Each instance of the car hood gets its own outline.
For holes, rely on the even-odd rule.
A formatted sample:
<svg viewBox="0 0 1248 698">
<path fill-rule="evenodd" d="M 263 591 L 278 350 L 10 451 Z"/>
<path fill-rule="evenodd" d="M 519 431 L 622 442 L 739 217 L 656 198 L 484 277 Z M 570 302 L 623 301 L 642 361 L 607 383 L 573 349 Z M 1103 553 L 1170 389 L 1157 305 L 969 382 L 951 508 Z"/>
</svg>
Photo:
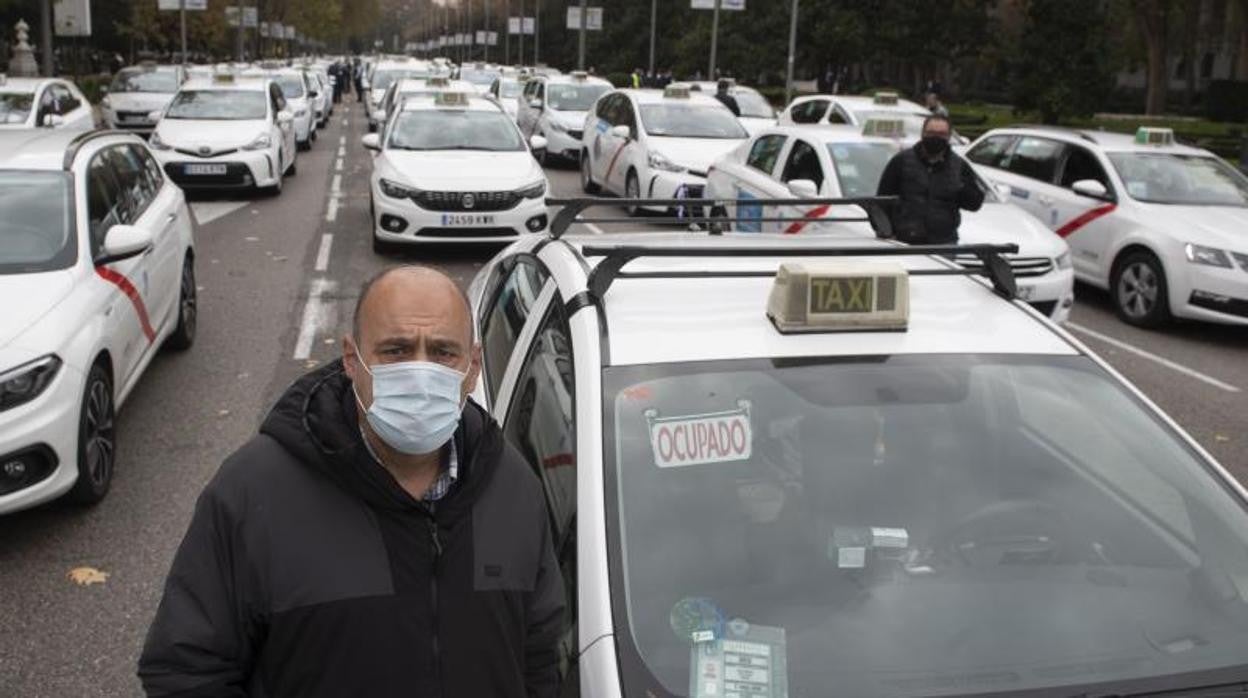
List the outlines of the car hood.
<svg viewBox="0 0 1248 698">
<path fill-rule="evenodd" d="M 204 145 L 214 150 L 237 148 L 252 142 L 267 131 L 267 122 L 263 120 L 232 120 L 210 121 L 170 119 L 162 119 L 155 130 L 161 141 L 173 147 L 185 150 L 196 150 Z"/>
<path fill-rule="evenodd" d="M 713 163 L 729 153 L 746 139 L 690 138 L 656 137 L 651 136 L 650 141 L 650 149 L 660 153 L 676 164 L 690 169 L 705 173 Z"/>
<path fill-rule="evenodd" d="M 1193 243 L 1248 254 L 1248 208 L 1225 206 L 1189 206 L 1154 204 L 1144 204 L 1140 223 L 1167 234 L 1185 243 Z"/>
<path fill-rule="evenodd" d="M 115 93 L 108 95 L 109 104 L 111 109 L 115 110 L 143 112 L 162 110 L 172 101 L 173 93 L 137 93 Z"/>
<path fill-rule="evenodd" d="M 73 276 L 70 269 L 29 274 L 0 274 L 0 298 L 17 299 L 10 302 L 0 303 L 0 348 L 7 348 L 11 343 L 16 347 L 21 347 L 21 336 L 65 299 L 73 288 Z M 22 347 L 34 351 L 40 351 L 44 347 Z M 0 366 L 0 372 L 9 367 Z"/>
<path fill-rule="evenodd" d="M 518 189 L 544 178 L 542 170 L 527 150 L 505 153 L 481 151 L 457 151 L 413 152 L 386 150 L 385 154 L 386 168 L 396 173 L 403 183 L 425 190 L 438 191 L 489 191 Z"/>
<path fill-rule="evenodd" d="M 1020 257 L 1042 257 L 1053 258 L 1069 250 L 1067 243 L 1032 215 L 1011 204 L 991 202 L 986 202 L 978 212 L 962 212 L 962 222 L 958 232 L 960 244 L 1018 244 Z"/>
<path fill-rule="evenodd" d="M 586 120 L 587 111 L 561 111 L 552 109 L 548 112 L 551 119 L 558 122 L 568 129 L 579 130 L 583 128 Z"/>
</svg>

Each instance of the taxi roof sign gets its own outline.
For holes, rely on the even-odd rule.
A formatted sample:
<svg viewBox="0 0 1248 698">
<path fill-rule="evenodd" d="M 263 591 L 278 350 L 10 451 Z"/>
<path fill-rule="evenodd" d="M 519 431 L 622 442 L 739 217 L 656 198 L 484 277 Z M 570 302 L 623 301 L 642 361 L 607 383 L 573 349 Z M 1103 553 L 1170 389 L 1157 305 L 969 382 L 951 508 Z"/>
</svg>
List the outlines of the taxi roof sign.
<svg viewBox="0 0 1248 698">
<path fill-rule="evenodd" d="M 8 77 L 7 74 L 3 73 L 0 73 L 0 86 L 6 85 Z"/>
<path fill-rule="evenodd" d="M 905 135 L 905 123 L 903 119 L 874 118 L 868 118 L 864 124 L 862 132 L 864 136 L 871 136 L 893 138 L 903 138 Z"/>
<path fill-rule="evenodd" d="M 430 87 L 435 87 L 444 88 L 450 86 L 450 78 L 443 76 L 432 76 L 427 79 L 426 84 Z"/>
<path fill-rule="evenodd" d="M 768 302 L 767 315 L 781 334 L 858 331 L 903 331 L 908 327 L 909 303 L 909 274 L 902 266 L 893 263 L 843 261 L 819 261 L 815 262 L 788 262 L 781 265 L 774 279 Z"/>
<path fill-rule="evenodd" d="M 469 104 L 469 94 L 459 91 L 445 91 L 435 94 L 435 105 L 441 107 L 467 107 Z"/>
<path fill-rule="evenodd" d="M 1135 134 L 1134 143 L 1142 145 L 1152 145 L 1165 146 L 1174 144 L 1174 134 L 1173 130 L 1169 128 L 1149 127 L 1140 127 Z"/>
<path fill-rule="evenodd" d="M 874 104 L 881 105 L 896 106 L 899 102 L 899 94 L 894 91 L 883 91 L 875 93 L 873 100 Z"/>
<path fill-rule="evenodd" d="M 234 72 L 220 71 L 213 74 L 213 82 L 217 84 L 233 84 L 237 81 Z"/>
<path fill-rule="evenodd" d="M 571 78 L 578 81 L 585 81 L 588 77 L 588 72 L 580 70 L 570 72 L 570 76 Z"/>
<path fill-rule="evenodd" d="M 663 94 L 664 98 L 670 98 L 687 99 L 691 97 L 691 91 L 688 86 L 680 85 L 669 85 L 664 90 Z"/>
</svg>

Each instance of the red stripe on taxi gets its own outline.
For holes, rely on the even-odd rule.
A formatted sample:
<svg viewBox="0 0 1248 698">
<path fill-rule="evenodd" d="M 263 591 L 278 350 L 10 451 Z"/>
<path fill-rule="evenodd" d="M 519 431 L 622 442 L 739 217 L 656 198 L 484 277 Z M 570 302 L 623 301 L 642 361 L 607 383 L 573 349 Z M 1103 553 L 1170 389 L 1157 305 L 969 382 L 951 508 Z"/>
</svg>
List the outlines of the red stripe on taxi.
<svg viewBox="0 0 1248 698">
<path fill-rule="evenodd" d="M 1064 239 L 1089 223 L 1109 213 L 1113 212 L 1116 208 L 1116 204 L 1108 203 L 1091 209 L 1069 221 L 1056 230 L 1056 234 Z"/>
<path fill-rule="evenodd" d="M 128 297 L 140 321 L 144 335 L 149 343 L 154 341 L 156 334 L 151 324 L 146 307 L 138 291 L 131 281 L 123 275 L 106 267 L 96 267 L 96 273 L 104 280 L 112 284 Z"/>
<path fill-rule="evenodd" d="M 828 205 L 823 205 L 809 211 L 803 215 L 804 221 L 796 221 L 792 223 L 784 230 L 784 234 L 798 234 L 810 222 L 824 216 L 831 207 Z"/>
</svg>

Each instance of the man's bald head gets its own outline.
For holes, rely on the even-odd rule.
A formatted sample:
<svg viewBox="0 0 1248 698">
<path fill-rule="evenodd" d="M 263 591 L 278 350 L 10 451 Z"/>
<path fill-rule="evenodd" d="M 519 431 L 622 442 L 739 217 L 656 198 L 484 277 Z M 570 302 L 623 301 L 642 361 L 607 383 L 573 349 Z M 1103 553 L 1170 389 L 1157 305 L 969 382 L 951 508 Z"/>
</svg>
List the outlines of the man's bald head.
<svg viewBox="0 0 1248 698">
<path fill-rule="evenodd" d="M 432 267 L 420 265 L 405 265 L 389 268 L 378 273 L 364 282 L 360 289 L 354 310 L 352 330 L 354 338 L 360 339 L 367 302 L 375 290 L 392 291 L 433 290 L 438 297 L 428 298 L 427 301 L 436 302 L 446 292 L 453 292 L 463 310 L 463 317 L 467 323 L 466 328 L 471 342 L 471 307 L 467 296 L 451 278 L 441 271 Z M 407 296 L 417 303 L 424 301 L 421 296 Z"/>
</svg>

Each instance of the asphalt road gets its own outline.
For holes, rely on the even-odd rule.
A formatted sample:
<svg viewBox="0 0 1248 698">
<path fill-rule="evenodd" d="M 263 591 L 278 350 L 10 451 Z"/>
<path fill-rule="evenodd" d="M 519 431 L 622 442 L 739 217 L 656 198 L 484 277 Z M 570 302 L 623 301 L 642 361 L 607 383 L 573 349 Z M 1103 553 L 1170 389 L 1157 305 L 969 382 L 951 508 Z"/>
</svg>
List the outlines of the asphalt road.
<svg viewBox="0 0 1248 698">
<path fill-rule="evenodd" d="M 158 356 L 120 413 L 118 469 L 109 498 L 92 510 L 57 504 L 0 519 L 0 696 L 121 696 L 138 694 L 134 665 L 172 557 L 200 491 L 226 455 L 251 436 L 271 403 L 299 373 L 338 356 L 361 281 L 388 265 L 412 261 L 440 266 L 465 285 L 495 250 L 439 251 L 424 248 L 382 258 L 371 251 L 368 215 L 369 154 L 358 145 L 365 125 L 358 105 L 343 104 L 313 149 L 300 155 L 298 171 L 278 198 L 196 200 L 200 333 L 192 351 Z M 1080 287 L 1073 330 L 1182 424 L 1242 480 L 1248 482 L 1248 401 L 1247 330 L 1185 323 L 1149 333 L 1126 327 L 1114 317 L 1104 293 Z M 568 166 L 550 170 L 554 196 L 579 194 L 575 168 Z M 107 582 L 82 587 L 67 579 L 69 570 L 86 565 L 108 573 Z"/>
</svg>

